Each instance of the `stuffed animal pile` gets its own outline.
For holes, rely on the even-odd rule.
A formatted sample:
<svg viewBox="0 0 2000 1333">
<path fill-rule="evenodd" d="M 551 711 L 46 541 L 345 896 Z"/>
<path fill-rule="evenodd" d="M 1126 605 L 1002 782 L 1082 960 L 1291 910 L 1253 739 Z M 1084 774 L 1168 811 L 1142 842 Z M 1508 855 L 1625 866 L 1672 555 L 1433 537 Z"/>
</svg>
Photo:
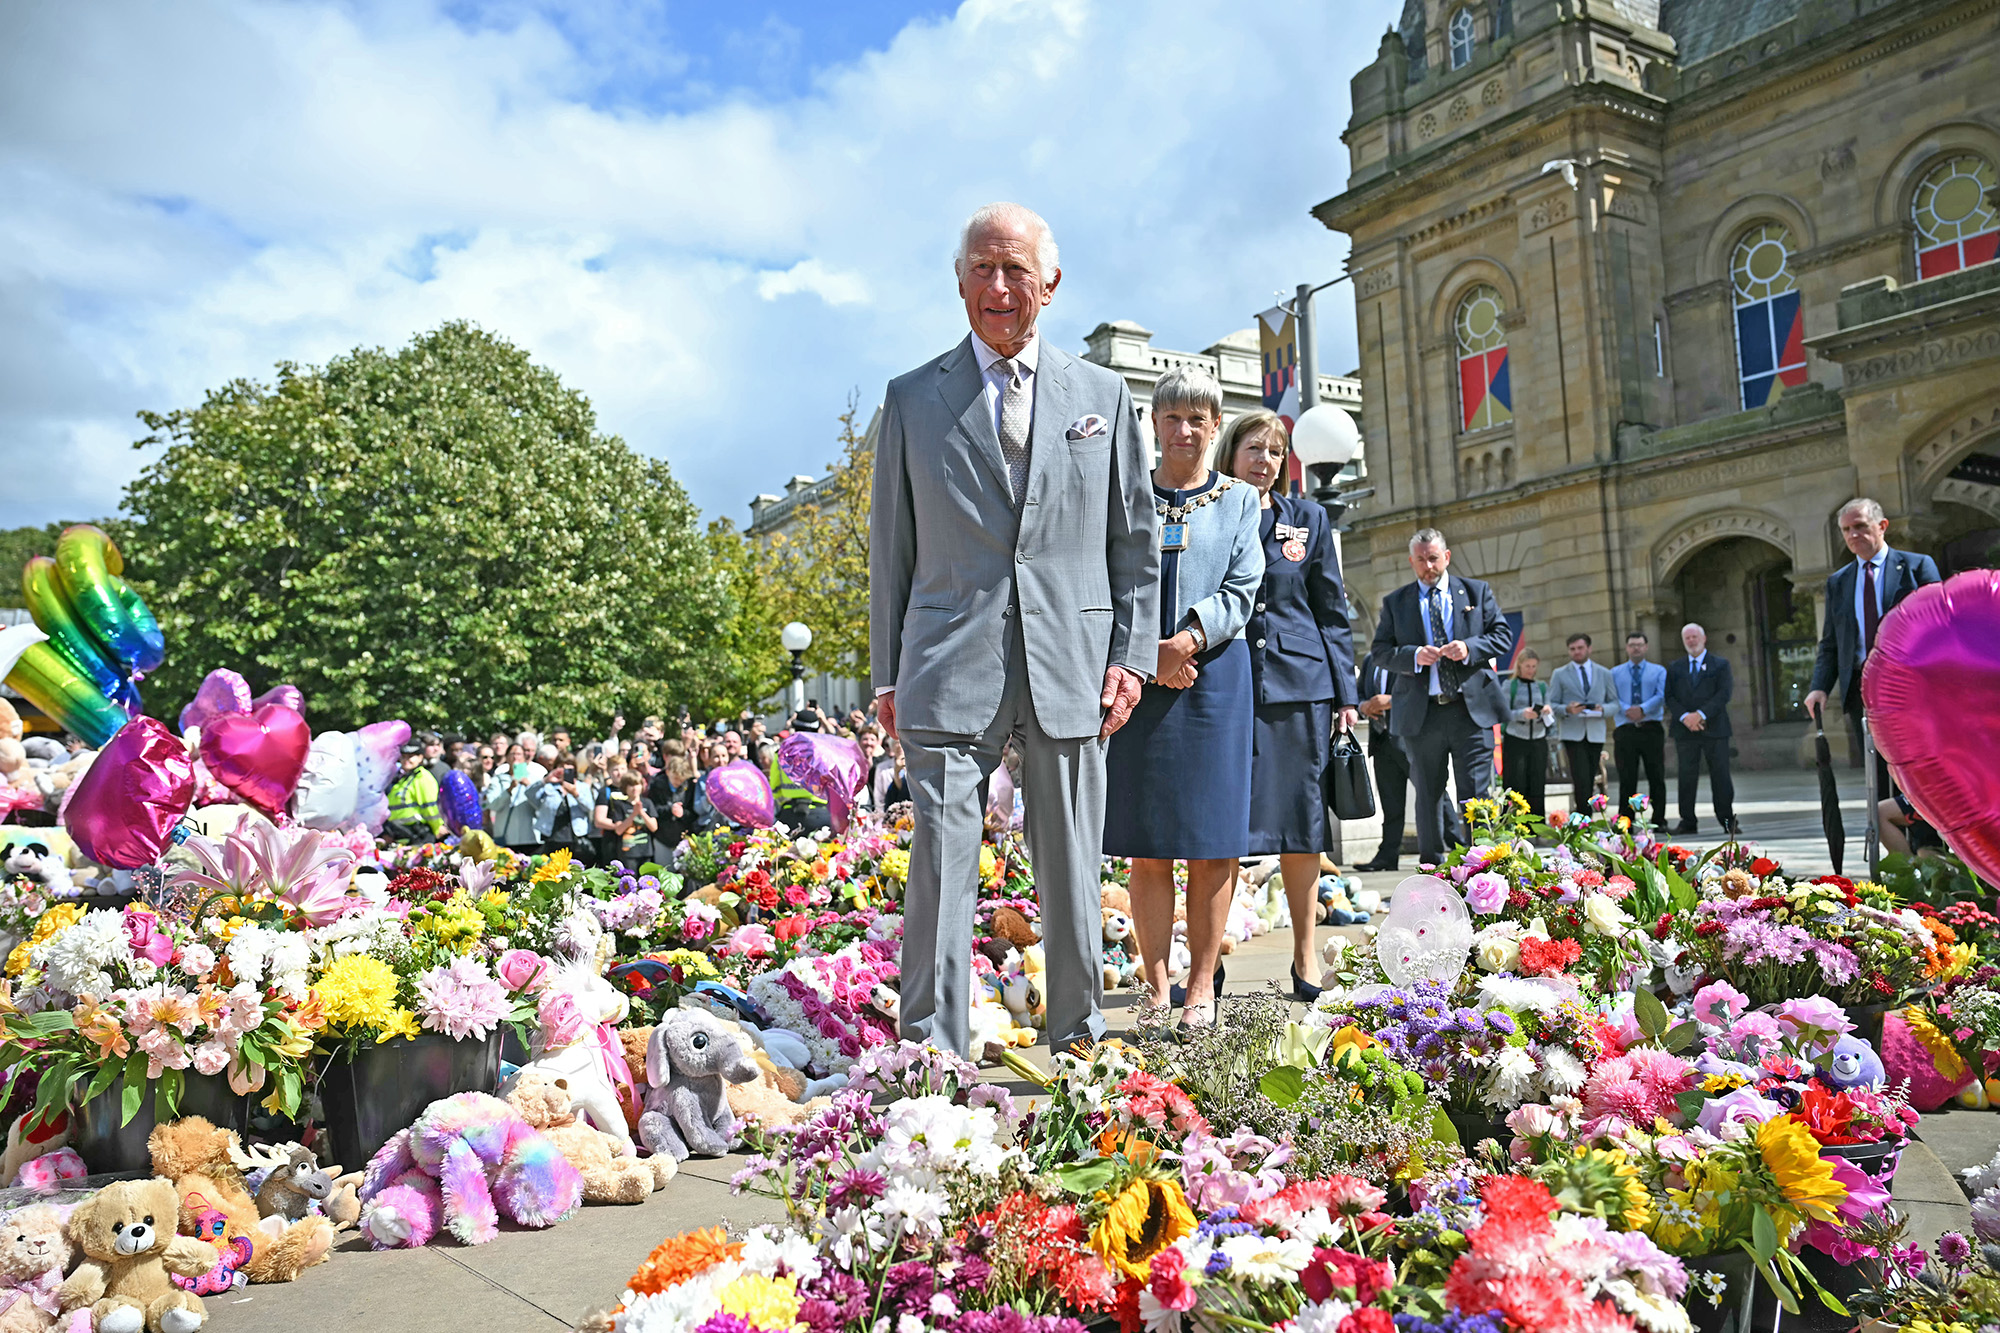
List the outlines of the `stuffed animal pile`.
<svg viewBox="0 0 2000 1333">
<path fill-rule="evenodd" d="M 307 1268 L 326 1261 L 335 1239 L 336 1221 L 329 1217 L 309 1214 L 293 1220 L 280 1213 L 264 1214 L 248 1186 L 243 1164 L 248 1161 L 234 1132 L 219 1128 L 201 1116 L 190 1116 L 155 1128 L 147 1140 L 155 1177 L 164 1178 L 176 1193 L 179 1231 L 235 1253 L 239 1239 L 248 1245 L 248 1254 L 236 1268 L 252 1283 L 290 1282 Z"/>
<path fill-rule="evenodd" d="M 411 1126 L 390 1139 L 368 1164 L 359 1196 L 364 1209 L 360 1228 L 375 1249 L 421 1247 L 442 1229 L 467 1246 L 489 1242 L 497 1236 L 501 1216 L 525 1227 L 546 1228 L 568 1217 L 583 1202 L 584 1178 L 552 1141 L 497 1097 L 468 1091 L 431 1103 Z"/>
<path fill-rule="evenodd" d="M 530 1067 L 513 1080 L 505 1099 L 509 1108 L 549 1139 L 583 1178 L 583 1203 L 640 1203 L 675 1177 L 679 1165 L 672 1156 L 637 1157 L 631 1140 L 624 1133 L 610 1134 L 579 1118 L 580 1105 L 565 1080 Z"/>
</svg>

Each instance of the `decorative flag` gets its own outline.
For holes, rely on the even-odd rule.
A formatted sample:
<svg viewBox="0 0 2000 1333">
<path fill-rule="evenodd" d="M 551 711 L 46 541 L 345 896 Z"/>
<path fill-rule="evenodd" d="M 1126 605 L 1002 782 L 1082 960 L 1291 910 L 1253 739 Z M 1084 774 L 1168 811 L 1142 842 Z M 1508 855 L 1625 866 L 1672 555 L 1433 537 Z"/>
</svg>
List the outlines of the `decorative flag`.
<svg viewBox="0 0 2000 1333">
<path fill-rule="evenodd" d="M 1280 415 L 1288 431 L 1295 425 L 1301 411 L 1298 359 L 1297 323 L 1293 314 L 1281 305 L 1262 311 L 1258 317 L 1260 341 L 1262 406 Z M 1288 453 L 1286 462 L 1287 478 L 1291 490 L 1298 491 L 1303 484 L 1303 470 L 1296 458 Z"/>
</svg>

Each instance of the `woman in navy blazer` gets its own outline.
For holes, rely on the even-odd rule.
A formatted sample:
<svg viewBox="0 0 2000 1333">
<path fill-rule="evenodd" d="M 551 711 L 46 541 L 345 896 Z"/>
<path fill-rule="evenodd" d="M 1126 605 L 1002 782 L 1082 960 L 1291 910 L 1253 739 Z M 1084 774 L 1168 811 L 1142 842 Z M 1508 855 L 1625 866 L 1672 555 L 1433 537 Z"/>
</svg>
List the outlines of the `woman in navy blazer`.
<svg viewBox="0 0 2000 1333">
<path fill-rule="evenodd" d="M 1251 855 L 1278 854 L 1293 927 L 1292 990 L 1301 1001 L 1317 998 L 1319 969 L 1314 953 L 1314 910 L 1321 854 L 1332 849 L 1331 830 L 1321 786 L 1337 716 L 1340 731 L 1353 728 L 1358 703 L 1347 601 L 1331 527 L 1324 508 L 1304 497 L 1280 493 L 1275 484 L 1284 472 L 1290 437 L 1282 419 L 1266 409 L 1247 413 L 1232 424 L 1219 451 L 1218 470 L 1254 484 L 1262 498 L 1260 530 L 1267 568 L 1244 635 L 1250 647 L 1255 716 L 1251 795 Z"/>
</svg>

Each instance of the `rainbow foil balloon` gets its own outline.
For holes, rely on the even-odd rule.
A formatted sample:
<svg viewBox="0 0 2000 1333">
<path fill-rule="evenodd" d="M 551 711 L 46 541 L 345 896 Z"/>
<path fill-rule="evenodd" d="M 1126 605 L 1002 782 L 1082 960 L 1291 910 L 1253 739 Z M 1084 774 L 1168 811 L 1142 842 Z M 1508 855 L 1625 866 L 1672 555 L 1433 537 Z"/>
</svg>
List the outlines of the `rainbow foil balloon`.
<svg viewBox="0 0 2000 1333">
<path fill-rule="evenodd" d="M 141 597 L 122 577 L 123 560 L 112 538 L 94 525 L 75 525 L 60 534 L 55 557 L 34 557 L 23 570 L 23 591 L 32 619 L 47 641 L 29 644 L 6 671 L 5 681 L 55 721 L 94 748 L 100 747 L 141 707 L 137 683 L 164 660 L 164 640 L 157 622 Z"/>
</svg>

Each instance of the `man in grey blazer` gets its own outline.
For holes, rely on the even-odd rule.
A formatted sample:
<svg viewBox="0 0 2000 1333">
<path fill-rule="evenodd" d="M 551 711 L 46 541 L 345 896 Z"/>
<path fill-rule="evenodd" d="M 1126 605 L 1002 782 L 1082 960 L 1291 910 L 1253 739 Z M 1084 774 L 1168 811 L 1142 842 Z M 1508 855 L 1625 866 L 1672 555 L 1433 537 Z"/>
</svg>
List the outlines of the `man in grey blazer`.
<svg viewBox="0 0 2000 1333">
<path fill-rule="evenodd" d="M 901 1035 L 977 1059 L 984 1053 L 968 1049 L 974 909 L 987 782 L 1010 735 L 1022 745 L 1025 828 L 1041 909 L 1051 1050 L 1086 1044 L 1102 1036 L 1099 889 L 1104 800 L 1104 740 L 1126 720 L 1157 660 L 1159 529 L 1150 485 L 1149 457 L 1125 382 L 1115 373 L 1076 359 L 1037 335 L 1034 322 L 1061 280 L 1055 239 L 1041 218 L 1016 204 L 982 207 L 965 225 L 955 266 L 972 333 L 954 349 L 889 384 L 876 450 L 870 531 L 871 661 L 880 721 L 903 742 L 916 821 L 904 905 Z"/>
<path fill-rule="evenodd" d="M 1617 710 L 1617 694 L 1611 672 L 1591 661 L 1592 640 L 1588 634 L 1578 632 L 1567 638 L 1569 661 L 1552 673 L 1548 702 L 1559 718 L 1559 731 L 1572 781 L 1572 816 L 1588 815 L 1607 729 L 1606 717 Z"/>
</svg>

